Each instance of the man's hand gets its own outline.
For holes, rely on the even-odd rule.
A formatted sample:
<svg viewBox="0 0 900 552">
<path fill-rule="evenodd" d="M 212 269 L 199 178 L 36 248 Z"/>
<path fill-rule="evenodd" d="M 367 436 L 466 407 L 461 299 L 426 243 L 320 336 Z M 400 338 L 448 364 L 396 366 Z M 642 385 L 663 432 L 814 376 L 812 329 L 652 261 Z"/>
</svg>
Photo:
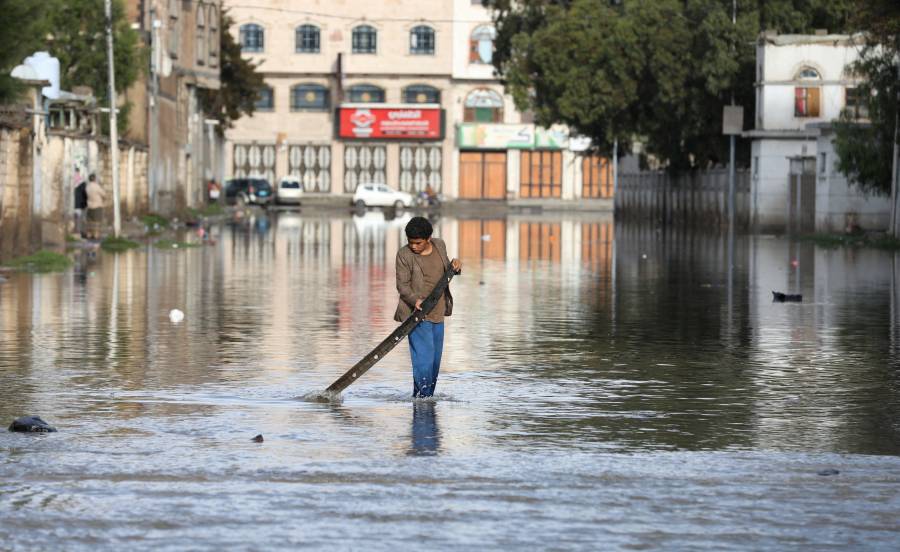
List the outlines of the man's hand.
<svg viewBox="0 0 900 552">
<path fill-rule="evenodd" d="M 451 262 L 451 266 L 457 274 L 461 272 L 461 266 L 462 266 L 461 262 L 458 258 L 454 258 Z"/>
<path fill-rule="evenodd" d="M 423 301 L 423 299 L 418 299 L 415 304 L 415 310 L 421 310 L 421 305 Z"/>
</svg>

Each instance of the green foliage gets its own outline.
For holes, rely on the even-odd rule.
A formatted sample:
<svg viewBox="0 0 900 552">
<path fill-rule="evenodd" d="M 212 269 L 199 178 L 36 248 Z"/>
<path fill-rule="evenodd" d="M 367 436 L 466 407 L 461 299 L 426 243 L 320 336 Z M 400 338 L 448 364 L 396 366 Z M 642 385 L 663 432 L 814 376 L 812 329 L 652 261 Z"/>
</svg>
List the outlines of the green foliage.
<svg viewBox="0 0 900 552">
<path fill-rule="evenodd" d="M 194 208 L 190 207 L 186 209 L 185 216 L 185 220 L 194 220 L 205 217 L 210 217 L 222 215 L 226 212 L 224 208 L 220 203 L 210 203 L 198 208 Z"/>
<path fill-rule="evenodd" d="M 10 76 L 10 72 L 28 56 L 42 48 L 44 36 L 47 32 L 46 3 L 20 0 L 0 0 L 0 60 L 0 105 L 14 102 L 20 95 L 24 88 L 19 80 Z"/>
<path fill-rule="evenodd" d="M 883 235 L 873 235 L 862 233 L 856 234 L 813 234 L 799 237 L 799 240 L 811 242 L 821 247 L 831 249 L 835 249 L 839 247 L 868 247 L 886 250 L 896 250 L 900 249 L 900 239 L 895 238 Z"/>
<path fill-rule="evenodd" d="M 244 115 L 252 115 L 255 109 L 255 103 L 259 97 L 259 92 L 264 86 L 263 76 L 256 72 L 256 65 L 242 57 L 240 44 L 235 41 L 229 29 L 235 22 L 226 12 L 222 14 L 220 29 L 220 76 L 221 88 L 217 90 L 198 89 L 198 96 L 201 106 L 208 117 L 220 121 L 216 131 L 223 135 L 225 130 L 232 127 L 234 121 Z"/>
<path fill-rule="evenodd" d="M 119 252 L 131 249 L 137 248 L 141 245 L 134 241 L 119 237 L 110 237 L 105 239 L 101 243 L 101 248 L 106 251 L 115 252 Z"/>
<path fill-rule="evenodd" d="M 142 216 L 141 219 L 145 226 L 152 228 L 156 226 L 160 228 L 167 228 L 171 222 L 167 218 L 161 215 L 154 213 L 149 213 Z"/>
<path fill-rule="evenodd" d="M 734 101 L 745 108 L 745 121 L 754 121 L 755 42 L 762 27 L 785 32 L 811 32 L 817 28 L 845 31 L 853 0 L 738 0 L 736 24 L 732 24 L 731 0 L 625 0 L 619 5 L 597 0 L 499 0 L 494 3 L 494 19 L 498 31 L 494 64 L 519 109 L 532 111 L 538 124 L 564 123 L 580 134 L 591 137 L 600 152 L 610 154 L 615 138 L 623 145 L 635 136 L 645 143 L 647 151 L 664 160 L 673 171 L 706 166 L 727 160 L 728 139 L 721 134 L 722 107 Z M 749 162 L 749 147 L 745 142 L 738 151 L 740 161 Z"/>
<path fill-rule="evenodd" d="M 41 250 L 35 254 L 14 259 L 8 263 L 9 267 L 24 271 L 40 273 L 65 271 L 73 262 L 65 255 L 45 250 Z"/>
<path fill-rule="evenodd" d="M 863 24 L 871 24 L 870 43 L 866 45 L 853 69 L 863 79 L 858 86 L 859 93 L 867 100 L 869 124 L 858 124 L 849 112 L 844 114 L 836 125 L 835 149 L 838 156 L 837 168 L 862 190 L 871 193 L 890 193 L 894 158 L 893 145 L 897 137 L 896 128 L 900 106 L 900 77 L 898 73 L 897 60 L 900 55 L 900 4 L 894 0 L 860 0 L 856 20 Z"/>
<path fill-rule="evenodd" d="M 49 0 L 49 23 L 53 33 L 49 48 L 52 54 L 60 60 L 62 89 L 71 90 L 76 86 L 89 86 L 102 107 L 109 107 L 106 21 L 103 0 Z M 112 0 L 116 92 L 120 94 L 133 84 L 146 64 L 142 62 L 145 56 L 139 45 L 139 37 L 126 18 L 123 0 Z M 121 131 L 127 127 L 129 105 L 119 106 L 118 125 Z"/>
</svg>

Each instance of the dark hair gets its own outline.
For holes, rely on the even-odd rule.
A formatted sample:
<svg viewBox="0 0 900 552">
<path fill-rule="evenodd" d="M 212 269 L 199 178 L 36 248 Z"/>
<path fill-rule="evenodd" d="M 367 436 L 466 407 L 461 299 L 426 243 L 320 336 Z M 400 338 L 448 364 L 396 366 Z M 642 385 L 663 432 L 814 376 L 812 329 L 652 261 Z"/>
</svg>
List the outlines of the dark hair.
<svg viewBox="0 0 900 552">
<path fill-rule="evenodd" d="M 405 232 L 408 239 L 426 239 L 431 237 L 433 230 L 432 224 L 426 219 L 420 216 L 416 216 L 411 219 L 405 228 Z"/>
<path fill-rule="evenodd" d="M 89 181 L 95 181 L 96 179 L 96 175 L 93 173 L 92 172 L 89 176 Z"/>
</svg>

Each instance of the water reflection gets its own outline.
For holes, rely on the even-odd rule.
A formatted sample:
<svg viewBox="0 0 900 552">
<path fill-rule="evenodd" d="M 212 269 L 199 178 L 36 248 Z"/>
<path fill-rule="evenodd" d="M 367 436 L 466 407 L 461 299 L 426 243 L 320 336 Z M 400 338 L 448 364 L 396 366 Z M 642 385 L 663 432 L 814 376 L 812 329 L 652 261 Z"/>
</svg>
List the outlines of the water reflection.
<svg viewBox="0 0 900 552">
<path fill-rule="evenodd" d="M 441 438 L 437 418 L 435 401 L 425 400 L 413 400 L 410 455 L 429 456 L 437 454 L 440 450 Z"/>
<path fill-rule="evenodd" d="M 588 436 L 620 449 L 671 449 L 772 448 L 893 453 L 899 452 L 897 362 L 897 263 L 890 254 L 873 250 L 822 250 L 811 244 L 759 236 L 736 238 L 668 231 L 645 226 L 617 226 L 606 216 L 511 215 L 497 218 L 435 218 L 436 233 L 466 262 L 466 272 L 454 285 L 458 308 L 449 322 L 443 390 L 466 398 L 504 396 L 502 402 L 483 405 L 484 416 L 468 430 L 504 443 L 541 439 L 589 449 Z M 280 396 L 321 389 L 394 328 L 394 256 L 405 243 L 403 229 L 412 214 L 371 211 L 336 217 L 313 213 L 256 211 L 211 229 L 210 245 L 185 251 L 147 249 L 116 255 L 78 250 L 75 269 L 62 275 L 14 276 L 0 290 L 0 383 L 18 392 L 2 413 L 37 410 L 76 388 L 90 390 L 189 389 L 199 384 Z M 408 350 L 400 346 L 348 394 L 348 401 L 371 385 L 408 386 Z M 772 304 L 770 290 L 804 294 L 804 304 Z M 165 316 L 174 307 L 188 314 L 183 324 L 171 325 Z M 503 401 L 516 404 L 516 417 L 504 413 Z"/>
<path fill-rule="evenodd" d="M 395 328 L 394 260 L 410 215 L 370 211 L 353 215 L 256 211 L 211 228 L 207 246 L 183 250 L 142 249 L 117 255 L 78 250 L 74 269 L 60 275 L 12 275 L 0 288 L 0 419 L 38 413 L 61 431 L 44 440 L 0 432 L 0 511 L 7 513 L 0 538 L 14 548 L 59 549 L 55 538 L 103 534 L 88 512 L 133 512 L 125 523 L 166 542 L 252 547 L 263 524 L 274 548 L 297 548 L 291 528 L 299 521 L 328 536 L 340 527 L 364 547 L 375 534 L 419 542 L 430 520 L 471 529 L 472 541 L 453 542 L 467 548 L 535 548 L 535 543 L 556 542 L 567 548 L 605 541 L 621 547 L 661 548 L 674 537 L 702 548 L 718 548 L 723 534 L 734 535 L 733 549 L 788 538 L 814 549 L 855 542 L 896 543 L 897 529 L 890 524 L 870 532 L 870 519 L 896 519 L 896 455 L 900 454 L 900 263 L 895 255 L 875 250 L 828 250 L 767 236 L 722 236 L 618 224 L 607 215 L 521 215 L 435 218 L 436 232 L 467 266 L 453 285 L 456 307 L 448 322 L 437 401 L 410 401 L 409 348 L 399 346 L 345 393 L 341 403 L 325 405 L 296 399 L 324 388 Z M 55 533 L 24 531 L 40 508 L 29 497 L 40 495 L 59 508 Z M 854 485 L 825 485 L 814 473 L 827 466 L 852 474 Z M 707 496 L 688 517 L 669 518 L 670 504 L 690 509 L 683 496 Z M 803 512 L 815 496 L 815 516 L 785 526 L 784 507 Z M 772 304 L 771 290 L 804 294 L 803 304 Z M 175 326 L 166 315 L 174 307 L 187 316 Z M 836 530 L 822 534 L 816 522 L 823 515 Z M 503 528 L 529 526 L 528 535 Z M 266 436 L 263 444 L 249 442 L 259 432 Z"/>
</svg>

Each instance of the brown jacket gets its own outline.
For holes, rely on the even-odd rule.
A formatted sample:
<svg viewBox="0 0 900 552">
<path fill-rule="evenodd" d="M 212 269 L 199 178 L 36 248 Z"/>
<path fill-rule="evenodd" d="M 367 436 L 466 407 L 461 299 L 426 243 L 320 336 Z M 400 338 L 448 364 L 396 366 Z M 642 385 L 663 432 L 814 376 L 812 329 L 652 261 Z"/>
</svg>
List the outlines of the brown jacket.
<svg viewBox="0 0 900 552">
<path fill-rule="evenodd" d="M 426 298 L 432 290 L 426 289 L 423 270 L 420 263 L 420 256 L 416 254 L 406 245 L 398 251 L 395 262 L 396 272 L 396 285 L 399 295 L 399 301 L 394 317 L 395 321 L 403 321 L 411 314 L 417 300 Z M 431 242 L 435 252 L 439 254 L 445 270 L 451 266 L 444 241 L 438 238 L 432 238 Z M 453 307 L 453 299 L 448 286 L 445 292 L 446 304 L 445 316 L 451 316 Z"/>
</svg>

